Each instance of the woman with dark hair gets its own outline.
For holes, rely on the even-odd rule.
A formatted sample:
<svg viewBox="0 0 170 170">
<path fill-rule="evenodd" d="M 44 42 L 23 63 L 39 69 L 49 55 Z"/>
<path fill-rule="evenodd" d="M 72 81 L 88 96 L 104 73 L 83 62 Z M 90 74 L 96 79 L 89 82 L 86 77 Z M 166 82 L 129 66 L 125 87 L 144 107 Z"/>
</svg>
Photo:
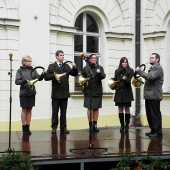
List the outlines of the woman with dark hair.
<svg viewBox="0 0 170 170">
<path fill-rule="evenodd" d="M 88 83 L 84 87 L 84 107 L 87 108 L 87 113 L 89 124 L 89 131 L 95 131 L 99 132 L 98 128 L 97 127 L 97 123 L 99 112 L 99 110 L 98 109 L 102 107 L 102 94 L 103 96 L 102 87 L 102 81 L 100 81 L 106 77 L 103 67 L 97 64 L 97 57 L 94 53 L 89 56 L 89 67 L 88 66 L 86 66 L 83 68 L 82 75 L 84 78 L 92 78 Z M 91 122 L 90 119 L 90 96 L 92 96 L 91 111 Z M 94 78 L 93 79 L 89 69 L 90 66 L 91 71 L 94 76 Z M 92 122 L 93 120 L 93 124 L 92 126 Z"/>
<path fill-rule="evenodd" d="M 115 93 L 114 102 L 115 102 L 115 106 L 118 106 L 119 115 L 119 119 L 121 124 L 120 132 L 123 132 L 124 130 L 124 114 L 123 110 L 125 109 L 125 121 L 126 123 L 125 128 L 125 132 L 128 132 L 129 128 L 130 114 L 131 101 L 133 101 L 133 94 L 131 86 L 131 79 L 134 75 L 134 73 L 133 69 L 131 69 L 129 65 L 128 60 L 126 57 L 122 57 L 120 60 L 119 66 L 118 69 L 115 70 L 115 75 L 114 79 L 115 81 L 118 80 L 122 80 L 120 81 L 119 81 L 119 85 Z"/>
</svg>

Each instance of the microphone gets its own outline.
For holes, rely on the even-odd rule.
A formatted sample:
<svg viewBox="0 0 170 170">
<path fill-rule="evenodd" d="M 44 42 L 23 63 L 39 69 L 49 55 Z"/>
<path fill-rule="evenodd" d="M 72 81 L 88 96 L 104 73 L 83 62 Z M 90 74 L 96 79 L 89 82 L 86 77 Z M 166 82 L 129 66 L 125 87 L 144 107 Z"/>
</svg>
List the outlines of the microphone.
<svg viewBox="0 0 170 170">
<path fill-rule="evenodd" d="M 9 56 L 12 57 L 13 55 L 13 53 L 9 53 Z"/>
<path fill-rule="evenodd" d="M 80 56 L 84 58 L 88 58 L 83 54 L 85 53 L 80 53 Z"/>
</svg>

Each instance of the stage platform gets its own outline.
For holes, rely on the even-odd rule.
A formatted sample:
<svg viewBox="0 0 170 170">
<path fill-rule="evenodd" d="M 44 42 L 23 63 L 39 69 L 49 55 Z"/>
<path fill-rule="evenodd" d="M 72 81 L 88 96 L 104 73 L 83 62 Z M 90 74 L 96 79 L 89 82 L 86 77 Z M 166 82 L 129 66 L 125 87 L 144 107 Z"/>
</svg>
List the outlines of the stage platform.
<svg viewBox="0 0 170 170">
<path fill-rule="evenodd" d="M 90 144 L 90 133 L 86 130 L 71 130 L 69 134 L 66 134 L 59 131 L 55 134 L 51 134 L 51 131 L 32 131 L 32 135 L 22 135 L 22 131 L 15 132 L 11 132 L 11 148 L 17 151 L 30 151 L 30 155 L 34 164 L 41 165 L 64 164 L 79 164 L 80 170 L 84 170 L 85 163 L 99 162 L 99 163 L 103 162 L 120 161 L 121 159 L 120 155 L 123 151 L 125 157 L 131 153 L 138 153 L 137 159 L 139 159 L 144 155 L 148 155 L 159 156 L 164 159 L 170 159 L 170 129 L 163 129 L 163 137 L 151 138 L 145 136 L 145 132 L 149 132 L 149 128 L 130 128 L 128 133 L 120 133 L 119 128 L 110 128 L 108 129 L 100 129 L 100 133 L 94 132 L 91 133 L 92 143 L 94 143 L 93 150 L 89 149 L 85 149 L 69 151 L 71 149 L 88 148 Z M 8 149 L 9 132 L 0 132 L 0 153 Z M 102 149 L 94 149 L 96 148 L 104 148 Z M 107 150 L 103 149 L 106 148 Z"/>
</svg>

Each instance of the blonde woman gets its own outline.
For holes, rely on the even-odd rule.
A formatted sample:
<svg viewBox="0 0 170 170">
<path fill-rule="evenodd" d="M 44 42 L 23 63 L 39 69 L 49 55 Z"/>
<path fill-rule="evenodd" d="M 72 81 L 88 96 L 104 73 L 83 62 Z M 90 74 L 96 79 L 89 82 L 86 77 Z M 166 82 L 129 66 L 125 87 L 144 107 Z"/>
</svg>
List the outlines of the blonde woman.
<svg viewBox="0 0 170 170">
<path fill-rule="evenodd" d="M 20 95 L 19 93 L 20 101 L 20 105 L 22 108 L 21 117 L 23 134 L 26 135 L 30 135 L 31 133 L 29 129 L 31 119 L 31 115 L 32 107 L 35 106 L 35 98 L 36 92 L 35 87 L 34 85 L 32 90 L 27 81 L 28 80 L 33 80 L 37 78 L 38 78 L 39 81 L 43 80 L 46 71 L 44 69 L 41 75 L 38 74 L 36 70 L 32 72 L 32 78 L 30 74 L 33 69 L 32 65 L 31 67 L 32 62 L 32 58 L 31 57 L 26 55 L 26 56 L 23 57 L 21 61 L 22 65 L 17 71 L 16 75 L 15 82 L 16 85 L 20 85 Z"/>
</svg>

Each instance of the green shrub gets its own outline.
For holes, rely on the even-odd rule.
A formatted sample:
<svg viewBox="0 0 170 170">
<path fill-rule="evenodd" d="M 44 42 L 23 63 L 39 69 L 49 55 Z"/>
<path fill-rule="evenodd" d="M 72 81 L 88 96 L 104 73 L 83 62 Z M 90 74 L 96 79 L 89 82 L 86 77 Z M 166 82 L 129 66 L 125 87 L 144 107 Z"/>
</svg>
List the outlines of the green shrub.
<svg viewBox="0 0 170 170">
<path fill-rule="evenodd" d="M 133 158 L 137 155 L 135 154 L 136 155 L 132 154 L 131 154 L 126 157 L 123 156 L 123 152 L 121 155 L 122 158 L 120 162 L 118 163 L 116 167 L 118 168 L 113 168 L 110 170 L 127 170 L 129 166 L 130 168 L 130 170 L 135 168 L 136 167 L 140 166 L 139 165 L 139 164 L 140 163 Z"/>
<path fill-rule="evenodd" d="M 151 157 L 151 155 L 147 156 L 145 156 L 140 160 L 138 161 L 136 158 L 136 156 L 139 154 L 130 154 L 129 156 L 125 157 L 124 157 L 122 153 L 121 155 L 122 159 L 121 160 L 117 165 L 116 168 L 109 169 L 112 170 L 170 170 L 170 161 L 166 161 L 161 159 L 160 157 L 156 158 Z"/>
<path fill-rule="evenodd" d="M 157 158 L 153 158 L 149 156 L 144 157 L 141 161 L 139 161 L 140 166 L 144 169 L 149 170 L 170 170 L 170 161 L 166 162 L 168 161 L 163 160 L 159 157 Z"/>
<path fill-rule="evenodd" d="M 13 150 L 12 153 L 11 153 L 7 151 L 6 150 L 6 154 L 2 154 L 2 158 L 0 160 L 0 170 L 38 170 L 41 168 L 37 166 L 33 166 L 31 162 L 31 158 L 28 154 L 28 156 L 21 156 L 23 155 L 19 152 L 15 152 L 13 148 Z"/>
</svg>

